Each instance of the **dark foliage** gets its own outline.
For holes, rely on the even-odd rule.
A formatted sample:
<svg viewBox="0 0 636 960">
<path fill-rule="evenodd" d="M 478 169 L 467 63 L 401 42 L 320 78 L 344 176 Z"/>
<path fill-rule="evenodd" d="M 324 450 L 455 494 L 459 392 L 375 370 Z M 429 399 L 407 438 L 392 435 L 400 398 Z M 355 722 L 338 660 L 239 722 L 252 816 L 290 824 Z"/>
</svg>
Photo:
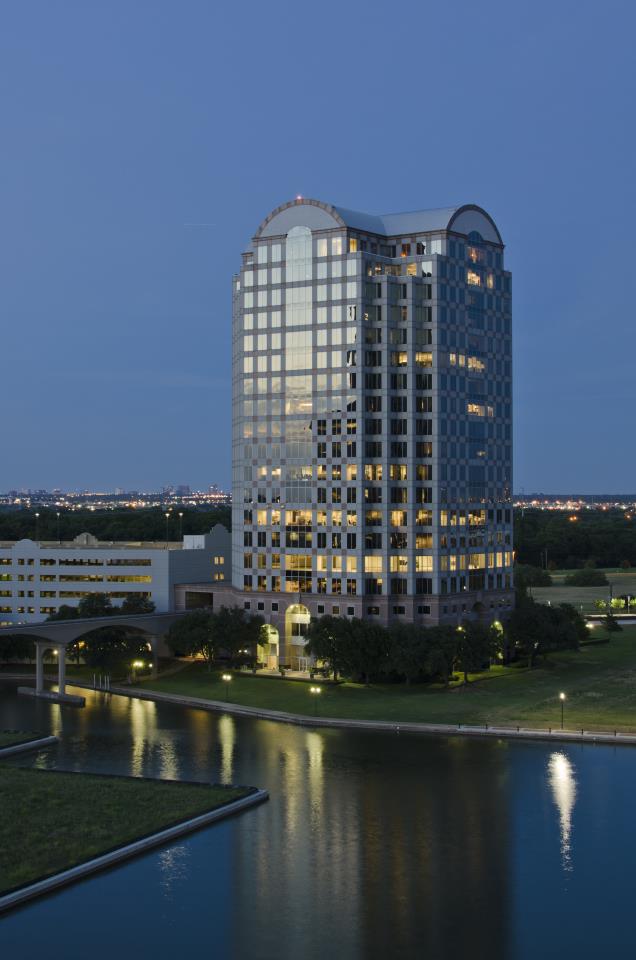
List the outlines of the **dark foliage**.
<svg viewBox="0 0 636 960">
<path fill-rule="evenodd" d="M 59 537 L 63 540 L 71 540 L 81 533 L 89 532 L 102 541 L 161 541 L 166 539 L 165 508 L 116 508 L 112 510 L 90 510 L 62 511 L 59 524 Z M 172 512 L 168 527 L 169 540 L 179 540 L 181 527 L 184 534 L 203 534 L 218 522 L 230 529 L 232 509 L 228 506 L 211 509 L 180 507 Z M 34 539 L 36 534 L 35 509 L 1 509 L 0 514 L 0 540 Z M 58 524 L 55 510 L 39 508 L 38 535 L 40 540 L 54 541 L 58 540 Z M 178 512 L 184 512 L 180 523 Z"/>
<path fill-rule="evenodd" d="M 568 512 L 525 509 L 515 511 L 514 533 L 516 557 L 519 564 L 539 567 L 546 566 L 546 549 L 548 566 L 554 564 L 557 568 L 564 569 L 584 567 L 590 560 L 600 567 L 628 567 L 636 565 L 636 518 L 630 514 L 620 510 L 604 511 L 584 511 L 576 514 L 576 520 L 571 520 L 572 513 Z"/>
</svg>

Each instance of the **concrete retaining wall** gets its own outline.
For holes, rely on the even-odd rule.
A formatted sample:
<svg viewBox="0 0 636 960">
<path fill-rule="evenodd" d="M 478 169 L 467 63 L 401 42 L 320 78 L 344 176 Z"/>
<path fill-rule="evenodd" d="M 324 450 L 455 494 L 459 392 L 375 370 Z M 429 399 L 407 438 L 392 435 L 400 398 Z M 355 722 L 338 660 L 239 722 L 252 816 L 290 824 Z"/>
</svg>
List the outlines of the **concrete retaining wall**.
<svg viewBox="0 0 636 960">
<path fill-rule="evenodd" d="M 268 799 L 268 793 L 264 790 L 257 790 L 247 796 L 227 804 L 221 807 L 163 830 L 69 869 L 0 897 L 0 913 L 14 908 L 32 899 L 79 880 L 86 876 L 109 867 L 171 841 L 185 834 L 189 833 L 250 808 Z"/>
</svg>

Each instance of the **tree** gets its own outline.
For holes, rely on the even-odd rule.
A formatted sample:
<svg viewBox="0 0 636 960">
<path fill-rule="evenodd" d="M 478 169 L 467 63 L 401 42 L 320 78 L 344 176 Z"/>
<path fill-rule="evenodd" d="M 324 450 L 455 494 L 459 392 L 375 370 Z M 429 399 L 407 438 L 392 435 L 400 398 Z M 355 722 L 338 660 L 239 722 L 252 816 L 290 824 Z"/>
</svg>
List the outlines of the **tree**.
<svg viewBox="0 0 636 960">
<path fill-rule="evenodd" d="M 514 570 L 515 584 L 521 587 L 526 588 L 535 586 L 538 587 L 547 587 L 552 586 L 553 580 L 548 571 L 540 567 L 524 564 L 516 564 Z"/>
<path fill-rule="evenodd" d="M 17 634 L 3 634 L 0 640 L 0 657 L 3 662 L 7 663 L 15 661 L 27 660 L 31 661 L 34 657 L 35 647 L 34 640 L 28 636 Z"/>
<path fill-rule="evenodd" d="M 468 684 L 468 672 L 479 672 L 488 663 L 496 651 L 497 639 L 495 632 L 491 626 L 477 621 L 465 621 L 463 625 L 458 628 L 458 633 L 456 655 L 456 663 L 464 675 L 464 683 Z"/>
<path fill-rule="evenodd" d="M 56 613 L 54 613 L 47 617 L 47 621 L 59 621 L 73 619 L 77 619 L 78 615 L 78 608 L 67 604 L 63 604 L 58 609 Z"/>
<path fill-rule="evenodd" d="M 439 676 L 444 682 L 445 686 L 448 686 L 454 663 L 457 655 L 458 635 L 457 630 L 451 626 L 440 625 L 426 629 L 426 638 L 428 645 L 426 659 L 428 672 L 433 676 Z"/>
<path fill-rule="evenodd" d="M 122 604 L 118 611 L 124 614 L 131 615 L 152 614 L 155 610 L 155 604 L 141 593 L 129 593 L 124 599 Z"/>
<path fill-rule="evenodd" d="M 581 642 L 586 641 L 589 637 L 588 629 L 585 620 L 573 605 L 566 603 L 560 603 L 557 609 L 560 613 L 564 624 L 570 624 L 573 634 L 570 638 L 564 633 L 562 639 L 566 641 L 571 646 L 575 648 L 579 647 Z"/>
<path fill-rule="evenodd" d="M 92 593 L 87 596 L 82 598 L 77 607 L 77 614 L 78 618 L 94 618 L 108 616 L 116 612 L 116 609 L 112 606 L 110 598 L 105 594 L 99 593 Z"/>
<path fill-rule="evenodd" d="M 246 655 L 240 651 L 249 651 L 248 656 L 253 656 L 257 645 L 260 641 L 261 631 L 264 621 L 262 617 L 257 615 L 249 615 L 242 607 L 222 607 L 213 615 L 215 633 L 218 638 L 218 645 L 226 651 L 231 659 L 243 663 Z"/>
<path fill-rule="evenodd" d="M 603 571 L 587 566 L 580 570 L 573 571 L 564 578 L 564 585 L 584 587 L 591 586 L 600 586 L 607 585 L 608 581 L 607 577 Z"/>
<path fill-rule="evenodd" d="M 218 641 L 217 626 L 214 615 L 208 611 L 201 609 L 192 611 L 172 624 L 166 637 L 166 642 L 175 655 L 195 656 L 201 655 L 205 660 L 210 671 L 213 660 Z"/>
<path fill-rule="evenodd" d="M 319 661 L 325 663 L 332 672 L 336 681 L 345 661 L 346 635 L 346 627 L 347 621 L 343 618 L 326 615 L 310 623 L 305 646 L 305 652 Z"/>
<path fill-rule="evenodd" d="M 428 631 L 424 628 L 409 624 L 397 624 L 390 629 L 390 662 L 392 667 L 399 676 L 403 677 L 407 687 L 427 670 Z"/>
<path fill-rule="evenodd" d="M 361 677 L 368 686 L 372 677 L 379 677 L 386 673 L 389 666 L 389 635 L 387 630 L 379 624 L 355 618 L 349 619 L 343 618 L 342 630 L 343 650 L 343 669 L 353 678 Z"/>
<path fill-rule="evenodd" d="M 86 634 L 82 639 L 82 653 L 85 663 L 89 666 L 111 671 L 116 671 L 125 667 L 129 669 L 135 660 L 148 656 L 147 643 L 143 634 L 134 634 L 121 627 L 104 627 Z"/>
<path fill-rule="evenodd" d="M 603 619 L 602 622 L 609 634 L 622 631 L 622 627 L 610 609 L 607 614 Z"/>
<path fill-rule="evenodd" d="M 506 630 L 517 651 L 528 659 L 528 667 L 532 668 L 537 657 L 560 649 L 578 649 L 581 641 L 587 636 L 584 620 L 571 604 L 564 604 L 557 607 L 550 607 L 527 600 L 516 608 L 507 622 Z"/>
<path fill-rule="evenodd" d="M 541 606 L 528 599 L 524 603 L 518 604 L 508 620 L 506 626 L 506 632 L 514 647 L 520 655 L 526 657 L 528 667 L 532 669 L 539 647 L 540 639 L 544 624 Z"/>
</svg>

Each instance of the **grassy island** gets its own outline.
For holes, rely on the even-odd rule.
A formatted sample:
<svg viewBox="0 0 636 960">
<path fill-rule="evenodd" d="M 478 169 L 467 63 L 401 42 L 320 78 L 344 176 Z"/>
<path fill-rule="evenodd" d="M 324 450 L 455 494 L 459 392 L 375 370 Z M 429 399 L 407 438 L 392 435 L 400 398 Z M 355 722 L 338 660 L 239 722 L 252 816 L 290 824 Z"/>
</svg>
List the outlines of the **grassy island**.
<svg viewBox="0 0 636 960">
<path fill-rule="evenodd" d="M 55 874 L 113 849 L 214 809 L 248 794 L 250 789 L 114 776 L 19 768 L 0 765 L 0 894 Z"/>
<path fill-rule="evenodd" d="M 372 684 L 368 686 L 352 683 L 322 684 L 318 702 L 309 694 L 309 683 L 235 673 L 229 685 L 222 682 L 220 669 L 208 672 L 204 664 L 198 662 L 173 675 L 146 681 L 144 689 L 214 700 L 228 700 L 237 704 L 300 714 L 365 720 L 516 725 L 546 727 L 560 724 L 560 691 L 566 692 L 565 725 L 570 728 L 636 731 L 636 627 L 626 627 L 605 645 L 584 645 L 581 650 L 554 653 L 530 671 L 522 665 L 498 667 L 474 677 L 468 686 L 454 685 L 447 689 L 439 685 Z M 590 634 L 600 636 L 604 632 L 599 626 Z"/>
</svg>

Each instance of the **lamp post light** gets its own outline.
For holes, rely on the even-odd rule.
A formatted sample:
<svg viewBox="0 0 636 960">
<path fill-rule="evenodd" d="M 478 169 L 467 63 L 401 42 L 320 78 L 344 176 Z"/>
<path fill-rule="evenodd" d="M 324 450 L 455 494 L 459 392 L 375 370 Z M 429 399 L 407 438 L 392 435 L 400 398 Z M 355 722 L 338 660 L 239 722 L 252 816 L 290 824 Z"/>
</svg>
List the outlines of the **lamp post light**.
<svg viewBox="0 0 636 960">
<path fill-rule="evenodd" d="M 183 538 L 183 512 L 179 512 L 178 517 L 179 515 L 179 537 L 181 541 Z"/>
<path fill-rule="evenodd" d="M 564 704 L 566 699 L 566 695 L 563 691 L 559 695 L 561 706 L 561 730 L 564 726 Z"/>
<path fill-rule="evenodd" d="M 36 542 L 39 542 L 39 519 L 40 515 L 38 511 L 35 514 L 35 538 Z"/>
<path fill-rule="evenodd" d="M 166 525 L 166 549 L 168 549 L 169 535 L 169 519 L 170 515 L 168 511 L 165 513 Z"/>
<path fill-rule="evenodd" d="M 57 525 L 57 534 L 58 544 L 61 544 L 60 529 L 60 511 L 56 511 Z"/>
<path fill-rule="evenodd" d="M 229 696 L 229 685 L 232 679 L 232 675 L 228 673 L 222 673 L 222 680 L 225 685 L 225 699 L 227 703 Z"/>
<path fill-rule="evenodd" d="M 314 715 L 317 715 L 317 711 L 318 697 L 322 692 L 322 688 L 320 686 L 316 686 L 312 685 L 310 688 L 310 693 L 313 697 L 314 701 Z"/>
</svg>

